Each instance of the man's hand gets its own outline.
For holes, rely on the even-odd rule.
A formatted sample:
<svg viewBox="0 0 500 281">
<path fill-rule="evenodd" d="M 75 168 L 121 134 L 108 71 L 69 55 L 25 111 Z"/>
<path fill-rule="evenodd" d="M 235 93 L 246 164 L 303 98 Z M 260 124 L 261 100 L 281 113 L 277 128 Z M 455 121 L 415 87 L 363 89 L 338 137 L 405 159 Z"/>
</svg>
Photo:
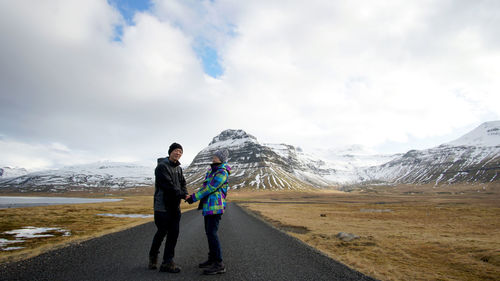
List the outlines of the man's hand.
<svg viewBox="0 0 500 281">
<path fill-rule="evenodd" d="M 186 199 L 186 202 L 190 204 L 193 204 L 194 203 L 193 200 L 192 196 L 190 196 L 188 195 Z"/>
</svg>

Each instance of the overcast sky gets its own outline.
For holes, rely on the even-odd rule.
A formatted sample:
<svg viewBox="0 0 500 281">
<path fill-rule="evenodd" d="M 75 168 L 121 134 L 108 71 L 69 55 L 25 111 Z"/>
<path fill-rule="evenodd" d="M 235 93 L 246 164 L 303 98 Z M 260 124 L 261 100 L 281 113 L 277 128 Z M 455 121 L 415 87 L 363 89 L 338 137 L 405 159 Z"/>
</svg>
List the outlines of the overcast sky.
<svg viewBox="0 0 500 281">
<path fill-rule="evenodd" d="M 193 157 L 224 129 L 243 129 L 263 142 L 292 144 L 304 148 L 333 148 L 357 144 L 385 153 L 428 148 L 455 139 L 484 122 L 500 119 L 500 1 L 462 0 L 324 1 L 243 1 L 157 0 L 136 5 L 133 1 L 71 0 L 0 0 L 0 164 L 36 169 L 104 160 L 155 163 L 155 159 L 165 155 L 170 143 L 176 141 L 184 146 L 183 164 L 189 164 Z"/>
</svg>

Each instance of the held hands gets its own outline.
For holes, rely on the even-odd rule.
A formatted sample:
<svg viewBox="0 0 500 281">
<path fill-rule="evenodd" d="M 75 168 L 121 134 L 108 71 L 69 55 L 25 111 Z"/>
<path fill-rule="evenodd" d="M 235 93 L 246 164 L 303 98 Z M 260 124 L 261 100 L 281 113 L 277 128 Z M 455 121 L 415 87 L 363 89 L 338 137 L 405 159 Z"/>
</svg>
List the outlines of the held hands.
<svg viewBox="0 0 500 281">
<path fill-rule="evenodd" d="M 192 196 L 188 195 L 186 195 L 185 203 L 186 202 L 190 204 L 193 204 L 193 200 Z"/>
</svg>

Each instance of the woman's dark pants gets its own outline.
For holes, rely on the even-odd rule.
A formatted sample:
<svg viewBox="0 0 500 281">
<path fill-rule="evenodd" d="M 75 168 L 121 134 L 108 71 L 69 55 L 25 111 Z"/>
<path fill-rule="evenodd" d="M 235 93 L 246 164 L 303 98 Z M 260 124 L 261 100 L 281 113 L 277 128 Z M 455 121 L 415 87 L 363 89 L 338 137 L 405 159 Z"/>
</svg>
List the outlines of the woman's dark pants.
<svg viewBox="0 0 500 281">
<path fill-rule="evenodd" d="M 175 252 L 175 248 L 177 241 L 179 233 L 179 224 L 181 216 L 180 210 L 175 210 L 166 212 L 155 211 L 154 216 L 154 220 L 157 227 L 157 231 L 153 239 L 153 240 L 149 255 L 153 257 L 158 255 L 161 244 L 165 236 L 167 236 L 163 258 L 163 263 L 167 263 L 173 260 Z"/>
<path fill-rule="evenodd" d="M 205 231 L 207 236 L 208 243 L 209 249 L 209 260 L 213 261 L 222 262 L 222 256 L 220 244 L 219 239 L 217 233 L 219 225 L 221 218 L 222 214 L 218 214 L 214 215 L 208 215 L 204 216 Z"/>
</svg>

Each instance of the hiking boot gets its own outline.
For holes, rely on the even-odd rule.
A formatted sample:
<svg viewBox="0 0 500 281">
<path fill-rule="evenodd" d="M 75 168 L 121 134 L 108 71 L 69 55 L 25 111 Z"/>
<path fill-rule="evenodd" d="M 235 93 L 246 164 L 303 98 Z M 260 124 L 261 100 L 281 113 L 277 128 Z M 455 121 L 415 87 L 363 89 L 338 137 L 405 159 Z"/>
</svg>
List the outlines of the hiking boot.
<svg viewBox="0 0 500 281">
<path fill-rule="evenodd" d="M 225 273 L 226 271 L 224 264 L 221 262 L 214 262 L 210 268 L 203 271 L 203 274 L 208 275 L 212 275 Z"/>
<path fill-rule="evenodd" d="M 204 262 L 199 264 L 199 268 L 209 268 L 213 265 L 214 261 L 213 261 L 209 259 L 210 260 L 208 260 Z"/>
<path fill-rule="evenodd" d="M 149 259 L 148 269 L 153 270 L 157 269 L 157 256 L 150 256 Z"/>
<path fill-rule="evenodd" d="M 162 272 L 179 273 L 181 270 L 182 269 L 178 266 L 172 261 L 169 262 L 161 264 L 160 269 L 159 271 Z"/>
</svg>

